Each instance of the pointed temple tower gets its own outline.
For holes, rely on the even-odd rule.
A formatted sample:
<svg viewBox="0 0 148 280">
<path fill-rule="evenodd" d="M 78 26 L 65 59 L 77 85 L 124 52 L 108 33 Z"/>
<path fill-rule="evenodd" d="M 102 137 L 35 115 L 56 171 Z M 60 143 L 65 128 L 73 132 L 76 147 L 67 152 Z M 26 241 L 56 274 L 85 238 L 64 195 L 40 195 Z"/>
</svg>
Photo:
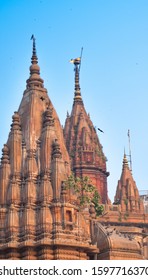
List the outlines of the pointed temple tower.
<svg viewBox="0 0 148 280">
<path fill-rule="evenodd" d="M 114 201 L 115 201 L 115 204 L 120 204 L 121 206 L 121 211 L 124 212 L 129 211 L 127 212 L 138 213 L 144 213 L 144 208 L 142 200 L 140 198 L 139 194 L 138 189 L 134 180 L 130 169 L 128 163 L 125 152 L 124 154 L 123 163 L 121 177 L 119 181 L 118 182 L 116 193 Z"/>
<path fill-rule="evenodd" d="M 71 163 L 72 169 L 75 175 L 79 177 L 86 176 L 90 178 L 92 182 L 97 188 L 101 197 L 101 201 L 100 202 L 104 204 L 109 202 L 107 190 L 107 177 L 109 174 L 106 170 L 106 158 L 104 154 L 95 129 L 90 117 L 86 112 L 81 95 L 80 87 L 79 82 L 79 69 L 81 60 L 79 58 L 71 61 L 74 63 L 75 79 L 75 83 L 74 100 L 71 115 L 67 114 L 64 130 L 64 135 L 67 149 L 69 153 L 71 159 Z"/>
<path fill-rule="evenodd" d="M 141 253 L 144 259 L 148 259 L 148 215 L 144 211 L 144 207 L 143 202 L 139 195 L 138 189 L 132 175 L 131 168 L 130 170 L 128 162 L 125 152 L 124 154 L 122 168 L 121 176 L 118 182 L 113 205 L 106 205 L 105 213 L 98 219 L 104 227 L 102 233 L 109 231 L 116 241 L 116 246 L 111 250 L 111 254 L 113 257 L 117 256 L 118 259 L 130 259 L 133 245 L 134 250 L 138 249 L 136 242 L 134 246 L 135 240 L 139 244 Z M 123 242 L 123 236 L 129 239 L 128 243 Z M 102 257 L 99 254 L 99 259 L 104 257 L 104 250 L 102 246 Z M 133 255 L 133 259 L 137 255 L 136 251 Z M 101 248 L 99 245 L 100 252 L 101 254 Z M 107 258 L 107 254 L 105 254 L 105 258 Z M 107 251 L 108 253 L 107 244 L 106 246 Z M 131 243 L 132 239 L 134 242 Z M 101 241 L 101 236 L 99 242 Z M 117 250 L 118 252 L 118 257 L 117 254 Z"/>
<path fill-rule="evenodd" d="M 93 254 L 96 250 L 96 246 L 91 244 L 90 223 L 90 216 L 89 211 L 81 212 L 76 202 L 77 198 L 72 194 L 70 190 L 65 190 L 64 183 L 70 173 L 70 163 L 69 156 L 64 143 L 63 133 L 59 119 L 45 88 L 44 89 L 43 81 L 40 76 L 40 70 L 36 53 L 35 39 L 32 35 L 33 43 L 33 52 L 31 60 L 30 73 L 20 106 L 17 112 L 15 112 L 12 118 L 11 130 L 9 134 L 7 144 L 5 144 L 2 153 L 0 169 L 0 259 L 88 259 L 89 254 Z"/>
</svg>

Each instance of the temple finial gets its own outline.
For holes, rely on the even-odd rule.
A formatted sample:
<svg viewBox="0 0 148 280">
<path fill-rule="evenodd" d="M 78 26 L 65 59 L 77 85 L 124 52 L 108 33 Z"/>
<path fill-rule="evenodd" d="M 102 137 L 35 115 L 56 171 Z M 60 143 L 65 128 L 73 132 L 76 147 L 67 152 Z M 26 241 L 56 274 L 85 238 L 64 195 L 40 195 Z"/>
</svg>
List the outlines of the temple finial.
<svg viewBox="0 0 148 280">
<path fill-rule="evenodd" d="M 69 62 L 74 64 L 75 78 L 75 91 L 74 98 L 75 102 L 77 100 L 81 101 L 80 100 L 82 101 L 81 93 L 80 89 L 79 78 L 80 70 L 81 62 L 83 47 L 81 50 L 81 56 L 77 58 L 69 60 L 71 61 Z"/>
<path fill-rule="evenodd" d="M 31 62 L 32 65 L 30 67 L 30 76 L 28 80 L 27 81 L 27 88 L 33 87 L 35 86 L 39 87 L 43 87 L 43 81 L 40 76 L 40 68 L 38 64 L 38 60 L 36 52 L 36 47 L 35 38 L 33 34 L 31 37 L 31 40 L 33 40 L 33 49 L 32 53 Z"/>
<path fill-rule="evenodd" d="M 37 64 L 38 62 L 37 54 L 36 49 L 36 44 L 35 40 L 36 40 L 33 34 L 31 37 L 31 40 L 33 40 L 33 45 L 32 56 L 31 60 L 32 64 Z"/>
<path fill-rule="evenodd" d="M 75 74 L 75 98 L 78 99 L 76 98 L 81 99 L 81 94 L 79 82 L 79 71 L 78 64 L 75 64 L 75 70 L 74 68 Z"/>
<path fill-rule="evenodd" d="M 31 40 L 33 40 L 33 56 L 36 56 L 36 45 L 35 40 L 36 40 L 33 34 L 32 33 Z"/>
<path fill-rule="evenodd" d="M 124 153 L 123 162 L 123 168 L 128 167 L 128 162 L 125 151 L 125 147 L 124 149 Z"/>
</svg>

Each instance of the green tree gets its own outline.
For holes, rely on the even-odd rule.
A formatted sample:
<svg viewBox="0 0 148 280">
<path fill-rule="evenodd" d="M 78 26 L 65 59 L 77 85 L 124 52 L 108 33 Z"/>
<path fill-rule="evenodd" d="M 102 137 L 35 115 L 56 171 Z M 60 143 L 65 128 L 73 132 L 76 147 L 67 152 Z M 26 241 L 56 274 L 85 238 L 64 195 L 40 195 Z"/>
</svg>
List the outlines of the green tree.
<svg viewBox="0 0 148 280">
<path fill-rule="evenodd" d="M 100 196 L 97 189 L 96 188 L 91 182 L 90 178 L 87 176 L 81 177 L 83 178 L 75 177 L 73 173 L 72 173 L 64 183 L 65 183 L 65 189 L 73 189 L 76 194 L 79 201 L 80 206 L 90 205 L 92 202 L 94 205 L 94 207 L 96 211 L 96 215 L 98 216 L 102 214 L 104 210 L 103 205 L 101 205 L 99 204 L 100 198 Z"/>
</svg>

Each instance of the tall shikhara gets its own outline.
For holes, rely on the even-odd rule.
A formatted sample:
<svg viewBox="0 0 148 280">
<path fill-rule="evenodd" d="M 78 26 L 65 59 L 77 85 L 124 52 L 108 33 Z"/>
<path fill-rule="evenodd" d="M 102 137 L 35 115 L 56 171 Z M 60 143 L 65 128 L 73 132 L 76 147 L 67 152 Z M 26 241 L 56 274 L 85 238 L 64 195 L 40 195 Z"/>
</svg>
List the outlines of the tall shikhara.
<svg viewBox="0 0 148 280">
<path fill-rule="evenodd" d="M 71 163 L 72 169 L 75 175 L 79 177 L 88 176 L 92 182 L 97 188 L 101 197 L 101 201 L 104 205 L 109 202 L 107 188 L 107 178 L 109 174 L 106 169 L 106 158 L 103 152 L 99 139 L 97 135 L 96 130 L 90 118 L 89 114 L 87 114 L 84 105 L 81 94 L 79 82 L 79 68 L 77 60 L 74 60 L 75 68 L 75 85 L 74 100 L 71 115 L 67 114 L 64 130 L 64 135 L 67 149 L 69 153 L 71 159 Z"/>
<path fill-rule="evenodd" d="M 30 76 L 27 83 L 19 109 L 14 114 L 12 118 L 11 130 L 7 142 L 3 148 L 0 169 L 0 258 L 5 259 L 87 259 L 89 254 L 96 250 L 96 246 L 91 245 L 90 222 L 90 216 L 89 212 L 85 211 L 85 218 L 83 211 L 80 212 L 76 201 L 77 199 L 74 194 L 64 188 L 64 182 L 70 173 L 70 163 L 69 156 L 64 143 L 63 132 L 58 117 L 41 79 L 36 52 L 35 39 L 33 35 L 33 51 L 30 69 Z"/>
</svg>

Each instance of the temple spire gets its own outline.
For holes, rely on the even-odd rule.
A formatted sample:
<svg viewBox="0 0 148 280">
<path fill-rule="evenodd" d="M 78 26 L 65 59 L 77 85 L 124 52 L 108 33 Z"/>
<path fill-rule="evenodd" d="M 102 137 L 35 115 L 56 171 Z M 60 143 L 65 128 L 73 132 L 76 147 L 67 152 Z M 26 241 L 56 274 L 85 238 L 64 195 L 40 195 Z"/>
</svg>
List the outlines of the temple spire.
<svg viewBox="0 0 148 280">
<path fill-rule="evenodd" d="M 81 61 L 81 57 L 79 57 L 75 59 L 71 59 L 70 62 L 74 64 L 75 78 L 75 88 L 74 97 L 74 101 L 82 101 L 80 86 L 80 77 L 79 79 L 80 71 Z M 82 53 L 81 51 L 81 55 L 82 57 Z"/>
<path fill-rule="evenodd" d="M 31 40 L 33 40 L 33 56 L 36 56 L 36 49 L 35 38 L 33 34 L 31 37 Z"/>
<path fill-rule="evenodd" d="M 35 86 L 39 87 L 43 87 L 43 81 L 40 76 L 40 68 L 38 64 L 38 60 L 36 52 L 36 44 L 34 35 L 32 35 L 31 38 L 31 40 L 33 40 L 32 56 L 31 58 L 30 75 L 29 79 L 27 81 L 27 88 L 29 88 L 33 86 L 33 87 Z"/>
<path fill-rule="evenodd" d="M 75 70 L 74 68 L 75 74 L 75 99 L 81 99 L 81 94 L 79 82 L 79 71 L 78 64 L 75 64 Z"/>
<path fill-rule="evenodd" d="M 124 152 L 123 163 L 123 169 L 127 167 L 128 167 L 128 161 L 126 155 L 125 150 L 124 148 Z"/>
<path fill-rule="evenodd" d="M 31 37 L 31 40 L 33 40 L 33 45 L 32 56 L 31 60 L 32 64 L 37 64 L 38 60 L 36 52 L 36 44 L 35 40 L 36 40 L 33 34 Z"/>
</svg>

